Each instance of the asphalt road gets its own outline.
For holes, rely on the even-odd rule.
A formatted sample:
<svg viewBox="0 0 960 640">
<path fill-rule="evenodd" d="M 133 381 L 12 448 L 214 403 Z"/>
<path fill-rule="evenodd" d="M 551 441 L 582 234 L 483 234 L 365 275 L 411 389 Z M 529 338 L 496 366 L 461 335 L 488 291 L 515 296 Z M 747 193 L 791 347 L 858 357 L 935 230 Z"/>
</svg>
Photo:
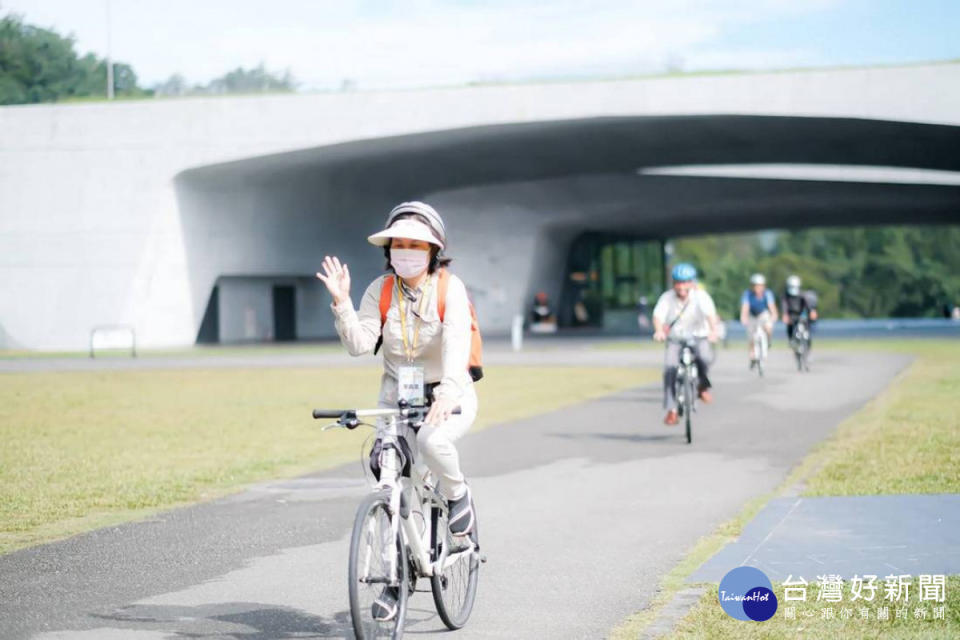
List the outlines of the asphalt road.
<svg viewBox="0 0 960 640">
<path fill-rule="evenodd" d="M 551 414 L 486 429 L 461 441 L 460 450 L 477 499 L 487 564 L 483 566 L 477 603 L 470 623 L 455 638 L 597 638 L 651 600 L 660 579 L 699 538 L 738 513 L 745 502 L 774 488 L 807 451 L 886 384 L 909 360 L 901 355 L 817 353 L 811 374 L 797 374 L 783 348 L 773 351 L 767 377 L 761 380 L 749 373 L 741 349 L 722 351 L 713 372 L 717 401 L 696 414 L 693 445 L 686 445 L 679 429 L 662 426 L 659 387 L 642 387 Z M 359 463 L 300 479 L 262 485 L 222 500 L 168 512 L 146 521 L 102 530 L 0 557 L 0 638 L 118 638 L 138 640 L 200 636 L 257 640 L 271 638 L 350 637 L 346 589 L 347 541 L 356 503 L 365 490 Z M 654 364 L 659 353 L 568 352 L 545 352 L 526 358 L 560 364 L 601 359 L 607 362 Z M 412 638 L 443 629 L 427 593 L 412 597 L 407 632 Z M 524 361 L 522 357 L 502 354 L 498 361 Z"/>
</svg>

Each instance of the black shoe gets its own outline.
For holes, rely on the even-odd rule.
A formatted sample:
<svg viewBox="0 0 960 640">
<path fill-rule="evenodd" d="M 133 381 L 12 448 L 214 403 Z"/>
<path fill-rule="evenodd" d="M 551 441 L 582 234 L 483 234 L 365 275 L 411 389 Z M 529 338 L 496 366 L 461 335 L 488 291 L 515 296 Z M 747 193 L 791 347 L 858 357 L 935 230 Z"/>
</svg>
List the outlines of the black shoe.
<svg viewBox="0 0 960 640">
<path fill-rule="evenodd" d="M 471 492 L 468 486 L 466 491 L 460 498 L 449 501 L 449 518 L 448 523 L 450 532 L 454 536 L 464 536 L 469 535 L 473 528 L 475 519 L 471 497 Z"/>
<path fill-rule="evenodd" d="M 395 587 L 386 586 L 372 605 L 372 615 L 375 620 L 382 622 L 386 622 L 392 620 L 396 617 L 398 609 L 398 589 Z"/>
</svg>

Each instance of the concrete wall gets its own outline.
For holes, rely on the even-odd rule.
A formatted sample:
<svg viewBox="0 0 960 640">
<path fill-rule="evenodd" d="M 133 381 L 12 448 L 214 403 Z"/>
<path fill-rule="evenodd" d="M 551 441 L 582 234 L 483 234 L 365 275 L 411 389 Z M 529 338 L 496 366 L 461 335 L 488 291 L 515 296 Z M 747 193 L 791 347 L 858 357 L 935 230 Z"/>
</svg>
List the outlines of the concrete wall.
<svg viewBox="0 0 960 640">
<path fill-rule="evenodd" d="M 488 87 L 424 91 L 173 100 L 0 108 L 0 348 L 83 349 L 92 325 L 133 324 L 143 346 L 188 344 L 194 341 L 212 284 L 222 275 L 310 275 L 319 263 L 321 246 L 334 246 L 350 259 L 366 265 L 370 255 L 357 234 L 375 227 L 391 203 L 410 194 L 445 202 L 462 230 L 458 267 L 468 279 L 498 270 L 498 279 L 477 289 L 495 328 L 524 302 L 537 272 L 555 272 L 556 249 L 569 241 L 574 227 L 543 219 L 541 206 L 500 201 L 480 218 L 473 204 L 482 193 L 470 193 L 469 179 L 482 190 L 493 167 L 405 189 L 400 176 L 388 185 L 374 185 L 349 167 L 362 159 L 348 153 L 318 172 L 316 162 L 304 162 L 297 150 L 461 127 L 615 115 L 688 114 L 751 114 L 855 117 L 949 124 L 960 124 L 960 64 L 897 68 L 675 78 L 589 83 Z M 282 153 L 255 173 L 222 170 L 191 178 L 189 169 Z M 499 237 L 495 250 L 480 236 L 492 228 L 517 228 Z M 378 258 L 362 269 L 362 282 L 376 273 Z M 604 151 L 594 149 L 595 173 L 602 170 Z M 377 167 L 378 176 L 394 169 L 402 175 L 403 164 Z M 517 229 L 519 208 L 531 218 Z M 473 147 L 459 147 L 458 156 L 473 154 Z"/>
</svg>

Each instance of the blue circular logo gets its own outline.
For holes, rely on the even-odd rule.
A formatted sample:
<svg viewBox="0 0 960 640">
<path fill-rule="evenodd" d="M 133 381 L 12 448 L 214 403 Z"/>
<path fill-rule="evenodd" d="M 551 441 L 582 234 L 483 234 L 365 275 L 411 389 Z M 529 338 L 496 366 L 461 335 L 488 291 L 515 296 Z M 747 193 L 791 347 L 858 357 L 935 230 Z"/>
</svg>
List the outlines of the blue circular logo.
<svg viewBox="0 0 960 640">
<path fill-rule="evenodd" d="M 772 588 L 772 583 L 762 571 L 753 567 L 742 566 L 734 569 L 726 574 L 720 583 L 718 591 L 718 596 L 721 606 L 726 613 L 735 619 L 747 621 L 765 621 L 772 617 L 777 609 L 777 600 Z"/>
</svg>

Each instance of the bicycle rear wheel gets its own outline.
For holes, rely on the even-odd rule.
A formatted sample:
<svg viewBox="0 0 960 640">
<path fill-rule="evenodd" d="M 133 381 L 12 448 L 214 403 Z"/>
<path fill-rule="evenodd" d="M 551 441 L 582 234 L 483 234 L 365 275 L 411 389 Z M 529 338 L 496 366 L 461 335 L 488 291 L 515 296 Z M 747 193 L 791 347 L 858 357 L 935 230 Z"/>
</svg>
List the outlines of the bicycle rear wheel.
<svg viewBox="0 0 960 640">
<path fill-rule="evenodd" d="M 390 492 L 386 490 L 367 495 L 358 508 L 351 538 L 348 577 L 348 586 L 352 623 L 357 640 L 384 638 L 398 640 L 402 637 L 408 596 L 409 567 L 406 549 L 399 529 L 395 536 L 392 530 L 389 504 Z M 396 588 L 398 597 L 396 616 L 391 621 L 383 622 L 374 619 L 372 609 L 374 602 L 386 587 Z M 392 575 L 391 566 L 394 558 L 396 562 L 396 575 Z"/>
<path fill-rule="evenodd" d="M 475 553 L 449 566 L 441 575 L 431 576 L 431 589 L 438 614 L 449 630 L 456 630 L 462 628 L 469 618 L 476 598 L 480 560 Z M 431 512 L 432 532 L 432 562 L 439 558 L 445 548 L 448 554 L 453 553 L 467 545 L 466 539 L 453 537 L 449 531 L 447 517 L 440 509 L 435 507 Z M 479 546 L 478 529 L 478 519 L 476 513 L 476 507 L 472 504 L 474 511 L 474 528 L 469 537 L 475 545 Z"/>
<path fill-rule="evenodd" d="M 766 358 L 766 344 L 764 339 L 761 335 L 757 340 L 756 352 L 757 354 L 757 370 L 759 377 L 764 377 L 764 366 Z"/>
</svg>

